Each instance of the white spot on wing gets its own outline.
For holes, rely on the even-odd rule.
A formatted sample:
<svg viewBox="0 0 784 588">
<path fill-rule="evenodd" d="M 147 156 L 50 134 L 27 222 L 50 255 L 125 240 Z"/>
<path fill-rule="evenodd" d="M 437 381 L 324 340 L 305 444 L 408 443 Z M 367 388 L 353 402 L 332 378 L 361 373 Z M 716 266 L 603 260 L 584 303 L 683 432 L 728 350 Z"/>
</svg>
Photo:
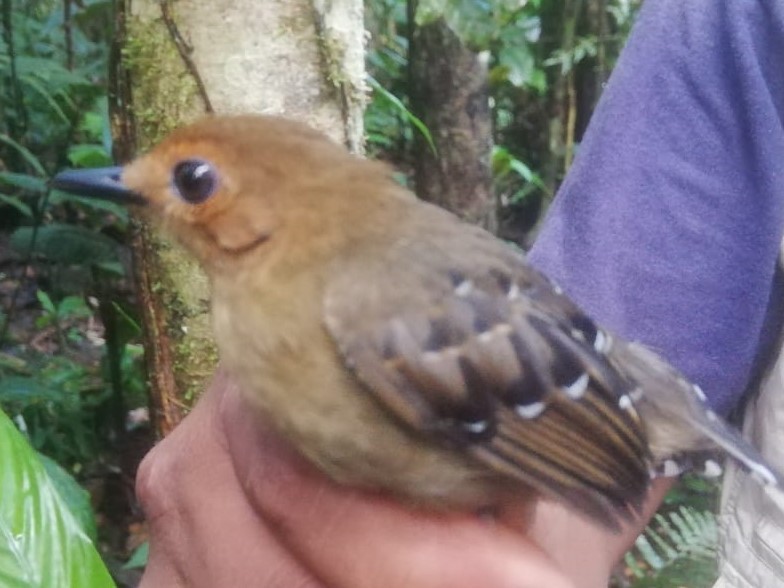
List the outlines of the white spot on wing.
<svg viewBox="0 0 784 588">
<path fill-rule="evenodd" d="M 587 388 L 589 381 L 589 375 L 585 372 L 571 384 L 567 386 L 563 387 L 563 391 L 572 399 L 578 399 L 583 396 Z"/>
<path fill-rule="evenodd" d="M 723 469 L 719 463 L 711 459 L 705 460 L 703 471 L 703 475 L 710 478 L 714 478 L 719 476 L 723 473 Z"/>
<path fill-rule="evenodd" d="M 493 330 L 489 330 L 481 333 L 477 336 L 478 341 L 482 343 L 486 343 L 490 342 L 493 338 L 494 334 Z"/>
<path fill-rule="evenodd" d="M 486 431 L 489 425 L 488 421 L 483 420 L 481 421 L 467 422 L 463 423 L 463 427 L 469 432 L 474 434 L 478 434 L 482 433 Z"/>
<path fill-rule="evenodd" d="M 455 294 L 459 297 L 464 297 L 471 293 L 473 289 L 473 284 L 471 280 L 463 280 L 454 290 Z"/>
<path fill-rule="evenodd" d="M 682 469 L 676 461 L 671 459 L 668 459 L 663 462 L 661 472 L 664 477 L 673 477 L 678 475 L 682 473 Z"/>
<path fill-rule="evenodd" d="M 633 409 L 633 403 L 631 398 L 629 394 L 625 394 L 620 397 L 618 401 L 618 405 L 622 410 L 627 411 Z"/>
<path fill-rule="evenodd" d="M 514 408 L 518 415 L 526 419 L 532 419 L 538 417 L 545 409 L 545 404 L 542 402 L 535 402 L 530 404 L 524 405 L 518 405 Z"/>
<path fill-rule="evenodd" d="M 598 328 L 595 340 L 593 345 L 595 350 L 599 353 L 603 354 L 608 352 L 612 345 L 612 340 L 611 336 Z"/>
<path fill-rule="evenodd" d="M 516 283 L 513 282 L 511 285 L 509 290 L 507 294 L 507 299 L 511 301 L 519 298 L 520 294 L 520 290 Z"/>
<path fill-rule="evenodd" d="M 477 338 L 480 343 L 489 343 L 494 337 L 507 335 L 513 331 L 511 325 L 504 323 L 499 323 L 488 330 L 478 334 Z"/>
</svg>

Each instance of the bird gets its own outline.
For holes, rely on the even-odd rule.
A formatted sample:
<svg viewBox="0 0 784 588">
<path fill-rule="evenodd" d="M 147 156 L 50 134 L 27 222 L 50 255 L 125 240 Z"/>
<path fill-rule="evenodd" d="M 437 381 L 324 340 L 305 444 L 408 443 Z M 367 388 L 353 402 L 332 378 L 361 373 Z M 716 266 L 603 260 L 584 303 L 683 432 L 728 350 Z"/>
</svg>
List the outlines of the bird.
<svg viewBox="0 0 784 588">
<path fill-rule="evenodd" d="M 526 262 L 523 252 L 442 209 L 421 200 L 394 179 L 390 166 L 351 154 L 344 147 L 303 123 L 271 115 L 210 116 L 177 129 L 150 151 L 123 167 L 63 171 L 52 180 L 56 189 L 135 204 L 196 257 L 210 280 L 213 329 L 222 364 L 240 385 L 248 403 L 311 463 L 337 483 L 389 494 L 418 509 L 478 511 L 515 495 L 549 497 L 613 531 L 639 515 L 653 476 L 675 476 L 691 468 L 709 476 L 721 473 L 719 454 L 729 455 L 765 484 L 779 486 L 782 479 L 744 439 L 710 409 L 702 390 L 649 348 L 604 329 L 576 305 L 558 286 Z"/>
</svg>

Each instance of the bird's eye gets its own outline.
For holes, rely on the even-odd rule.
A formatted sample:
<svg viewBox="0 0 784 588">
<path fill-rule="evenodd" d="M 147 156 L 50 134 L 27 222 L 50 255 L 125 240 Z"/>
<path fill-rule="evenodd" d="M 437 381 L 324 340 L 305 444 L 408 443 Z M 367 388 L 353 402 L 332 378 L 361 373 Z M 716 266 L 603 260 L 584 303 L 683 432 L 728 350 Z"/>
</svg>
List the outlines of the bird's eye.
<svg viewBox="0 0 784 588">
<path fill-rule="evenodd" d="M 197 204 L 204 202 L 215 193 L 218 182 L 217 173 L 212 164 L 202 160 L 190 159 L 178 163 L 173 169 L 173 184 L 180 197 L 188 203 Z"/>
</svg>

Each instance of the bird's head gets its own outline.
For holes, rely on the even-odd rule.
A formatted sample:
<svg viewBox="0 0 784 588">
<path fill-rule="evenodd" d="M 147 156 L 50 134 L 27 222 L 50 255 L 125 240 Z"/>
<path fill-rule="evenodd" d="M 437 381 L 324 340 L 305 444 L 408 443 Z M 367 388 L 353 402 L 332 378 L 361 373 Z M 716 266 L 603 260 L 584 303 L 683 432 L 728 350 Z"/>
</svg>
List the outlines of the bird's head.
<svg viewBox="0 0 784 588">
<path fill-rule="evenodd" d="M 83 195 L 112 199 L 140 205 L 191 250 L 207 268 L 219 265 L 225 267 L 249 254 L 272 248 L 271 241 L 285 241 L 287 249 L 305 231 L 319 235 L 329 227 L 330 211 L 341 214 L 352 205 L 350 196 L 359 182 L 378 180 L 379 174 L 388 175 L 383 168 L 350 155 L 345 149 L 306 125 L 277 117 L 245 115 L 237 116 L 209 117 L 175 131 L 149 152 L 123 167 L 66 171 L 55 177 L 52 187 Z M 311 235 L 304 242 L 319 241 Z"/>
</svg>

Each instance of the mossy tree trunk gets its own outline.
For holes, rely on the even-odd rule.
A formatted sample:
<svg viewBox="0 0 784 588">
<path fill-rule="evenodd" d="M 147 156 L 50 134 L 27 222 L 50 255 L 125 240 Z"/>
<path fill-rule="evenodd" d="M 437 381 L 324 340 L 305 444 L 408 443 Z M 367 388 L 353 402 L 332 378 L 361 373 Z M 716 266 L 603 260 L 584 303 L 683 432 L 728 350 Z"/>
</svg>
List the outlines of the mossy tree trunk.
<svg viewBox="0 0 784 588">
<path fill-rule="evenodd" d="M 487 66 L 478 55 L 464 44 L 442 19 L 420 27 L 414 24 L 416 0 L 409 0 L 409 50 L 410 86 L 409 93 L 413 113 L 421 119 L 430 131 L 435 149 L 417 132 L 414 144 L 414 163 L 416 190 L 419 196 L 454 212 L 469 222 L 479 224 L 494 232 L 497 228 L 497 207 L 492 188 L 490 161 L 492 142 Z"/>
<path fill-rule="evenodd" d="M 118 0 L 117 45 L 114 52 L 111 96 L 117 160 L 123 162 L 154 144 L 174 128 L 207 113 L 276 113 L 307 121 L 356 151 L 361 149 L 364 81 L 362 6 L 360 0 L 265 0 L 239 0 L 229 3 L 200 0 Z M 209 321 L 209 284 L 194 262 L 178 247 L 149 226 L 139 223 L 134 241 L 137 283 L 146 336 L 146 349 L 154 418 L 158 431 L 164 435 L 176 425 L 216 367 L 218 360 Z"/>
</svg>

